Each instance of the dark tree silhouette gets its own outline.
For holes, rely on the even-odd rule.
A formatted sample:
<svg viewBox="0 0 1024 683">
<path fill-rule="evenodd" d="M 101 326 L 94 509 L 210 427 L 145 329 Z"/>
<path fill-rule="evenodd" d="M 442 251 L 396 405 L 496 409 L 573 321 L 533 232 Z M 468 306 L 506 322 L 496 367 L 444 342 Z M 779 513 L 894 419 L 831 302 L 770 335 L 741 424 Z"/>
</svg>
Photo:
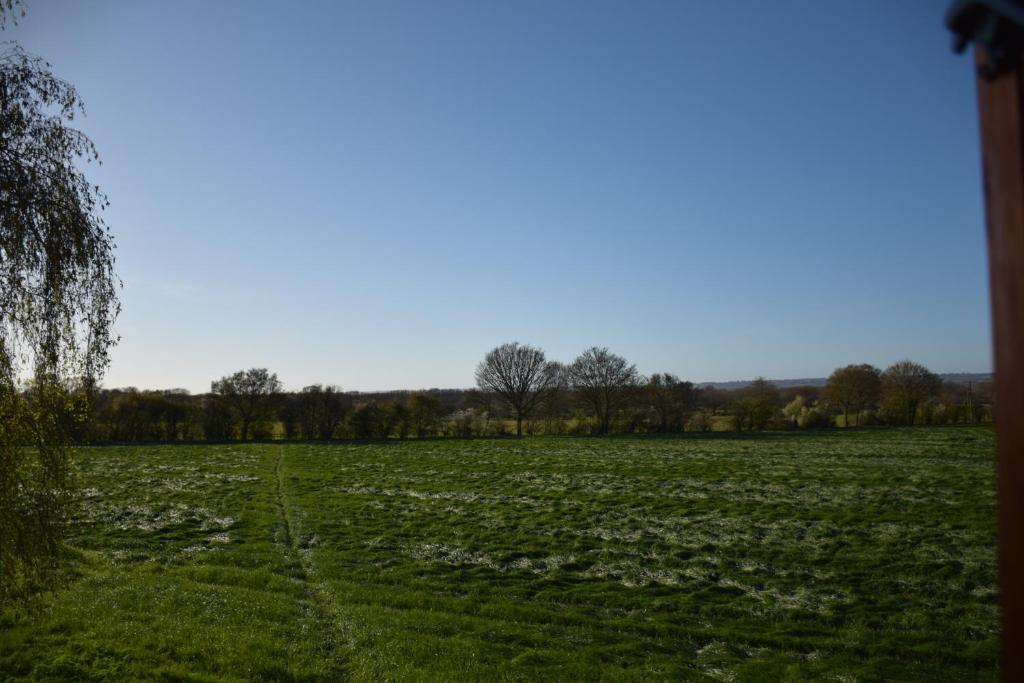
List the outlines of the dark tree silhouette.
<svg viewBox="0 0 1024 683">
<path fill-rule="evenodd" d="M 514 342 L 501 345 L 488 353 L 476 370 L 477 385 L 482 391 L 495 393 L 505 400 L 515 415 L 517 436 L 522 436 L 522 424 L 549 394 L 557 390 L 560 384 L 561 373 L 559 364 L 546 360 L 543 350 Z"/>
<path fill-rule="evenodd" d="M 645 397 L 658 418 L 658 432 L 682 431 L 687 415 L 693 408 L 698 391 L 691 382 L 681 380 L 671 373 L 656 373 L 650 377 L 644 388 Z"/>
<path fill-rule="evenodd" d="M 240 371 L 211 383 L 211 392 L 219 396 L 234 410 L 241 424 L 241 440 L 248 440 L 249 430 L 254 422 L 267 416 L 273 399 L 281 390 L 282 386 L 275 374 L 270 373 L 264 368 L 254 368 L 244 371 Z"/>
<path fill-rule="evenodd" d="M 370 400 L 358 404 L 352 412 L 349 418 L 350 429 L 356 438 L 365 439 L 387 439 L 396 425 L 396 416 L 391 408 L 392 403 L 382 403 L 376 400 Z"/>
<path fill-rule="evenodd" d="M 347 414 L 349 401 L 339 387 L 331 385 L 323 386 L 318 383 L 303 388 L 301 392 L 293 396 L 289 409 L 295 414 L 290 416 L 296 421 L 303 438 L 327 440 L 331 439 Z"/>
</svg>

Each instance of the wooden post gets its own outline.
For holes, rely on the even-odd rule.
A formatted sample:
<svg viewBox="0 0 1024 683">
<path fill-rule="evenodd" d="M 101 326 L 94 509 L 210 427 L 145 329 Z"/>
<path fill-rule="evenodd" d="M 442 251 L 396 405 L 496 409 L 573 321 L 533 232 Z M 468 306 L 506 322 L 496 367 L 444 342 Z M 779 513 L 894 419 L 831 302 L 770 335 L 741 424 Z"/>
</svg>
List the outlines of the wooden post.
<svg viewBox="0 0 1024 683">
<path fill-rule="evenodd" d="M 1001 675 L 1004 681 L 1024 681 L 1024 68 L 1019 54 L 1012 68 L 992 78 L 978 77 L 978 92 L 993 327 L 998 473 L 998 541 L 1000 596 L 1002 631 Z M 980 66 L 986 61 L 985 48 L 975 46 L 975 61 Z"/>
</svg>

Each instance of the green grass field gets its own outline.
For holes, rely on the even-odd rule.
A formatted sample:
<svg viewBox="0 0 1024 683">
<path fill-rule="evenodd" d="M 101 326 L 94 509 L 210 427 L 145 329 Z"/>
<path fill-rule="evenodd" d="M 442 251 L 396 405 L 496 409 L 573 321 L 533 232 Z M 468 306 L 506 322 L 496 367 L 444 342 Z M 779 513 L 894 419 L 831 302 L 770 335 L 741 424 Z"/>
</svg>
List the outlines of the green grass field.
<svg viewBox="0 0 1024 683">
<path fill-rule="evenodd" d="M 82 450 L 77 458 L 82 494 L 61 586 L 0 615 L 0 678 L 51 680 L 537 680 L 995 680 L 998 648 L 995 545 L 994 439 L 989 428 L 921 428 L 744 436 L 715 434 L 665 438 L 549 438 L 368 444 L 111 447 Z"/>
</svg>

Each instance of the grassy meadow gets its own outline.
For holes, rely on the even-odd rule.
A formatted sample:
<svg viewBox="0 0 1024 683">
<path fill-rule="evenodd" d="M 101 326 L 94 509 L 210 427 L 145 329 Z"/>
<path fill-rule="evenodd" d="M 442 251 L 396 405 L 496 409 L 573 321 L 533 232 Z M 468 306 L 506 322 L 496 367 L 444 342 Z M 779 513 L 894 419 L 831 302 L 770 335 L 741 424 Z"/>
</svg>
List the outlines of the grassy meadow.
<svg viewBox="0 0 1024 683">
<path fill-rule="evenodd" d="M 857 430 L 749 435 L 713 434 L 672 437 L 550 438 L 334 444 L 187 445 L 89 448 L 79 451 L 76 463 L 81 491 L 59 587 L 0 613 L 0 679 L 220 681 L 415 680 L 994 680 L 997 676 L 994 439 L 989 427 Z"/>
</svg>

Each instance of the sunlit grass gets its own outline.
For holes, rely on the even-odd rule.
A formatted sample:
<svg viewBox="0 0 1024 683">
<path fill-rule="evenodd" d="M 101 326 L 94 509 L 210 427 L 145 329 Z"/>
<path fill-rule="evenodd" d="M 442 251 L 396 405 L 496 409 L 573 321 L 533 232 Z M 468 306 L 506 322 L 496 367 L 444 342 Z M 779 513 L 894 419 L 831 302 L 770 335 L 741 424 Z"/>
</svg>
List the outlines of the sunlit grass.
<svg viewBox="0 0 1024 683">
<path fill-rule="evenodd" d="M 61 588 L 4 613 L 0 621 L 0 674 L 41 679 L 293 680 L 378 679 L 616 679 L 799 680 L 994 679 L 997 647 L 993 438 L 988 428 L 940 428 L 736 436 L 561 438 L 321 445 L 181 446 L 86 449 L 78 459 L 83 494 L 70 542 L 74 550 Z"/>
</svg>

